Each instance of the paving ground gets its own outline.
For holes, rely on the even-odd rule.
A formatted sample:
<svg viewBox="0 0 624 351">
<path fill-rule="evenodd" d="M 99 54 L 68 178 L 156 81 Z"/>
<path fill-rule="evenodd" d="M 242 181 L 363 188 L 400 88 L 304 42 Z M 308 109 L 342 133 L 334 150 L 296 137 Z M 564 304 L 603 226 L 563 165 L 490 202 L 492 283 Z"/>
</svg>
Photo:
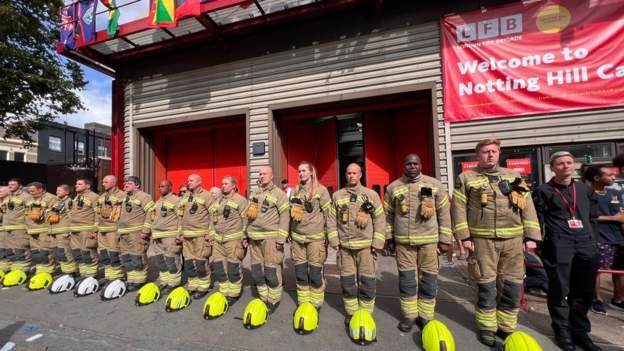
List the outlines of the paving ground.
<svg viewBox="0 0 624 351">
<path fill-rule="evenodd" d="M 230 307 L 229 313 L 220 319 L 209 321 L 202 319 L 202 302 L 194 302 L 185 310 L 171 314 L 164 311 L 164 301 L 144 307 L 134 307 L 134 292 L 117 301 L 101 302 L 97 296 L 75 298 L 70 293 L 51 296 L 46 291 L 29 292 L 22 288 L 4 288 L 0 290 L 0 351 L 6 351 L 15 343 L 13 350 L 256 350 L 415 350 L 421 350 L 420 332 L 417 328 L 411 333 L 400 333 L 396 327 L 399 315 L 397 272 L 393 257 L 381 257 L 375 318 L 378 326 L 378 343 L 365 347 L 354 345 L 348 338 L 342 325 L 343 315 L 334 255 L 330 252 L 326 270 L 328 285 L 327 302 L 320 314 L 320 328 L 312 334 L 301 336 L 293 332 L 291 316 L 295 308 L 294 274 L 291 261 L 287 258 L 285 276 L 287 284 L 282 304 L 262 328 L 250 331 L 243 328 L 240 318 L 245 304 L 252 296 L 250 288 L 246 288 L 242 300 Z M 458 350 L 488 350 L 476 340 L 472 303 L 475 294 L 462 267 L 453 266 L 442 268 L 437 315 L 454 333 Z M 595 340 L 606 350 L 624 350 L 624 313 L 612 306 L 607 317 L 591 313 Z M 557 350 L 552 341 L 548 315 L 542 298 L 529 297 L 529 309 L 521 313 L 521 329 L 528 332 L 536 338 L 545 350 Z M 608 286 L 604 294 L 610 299 Z"/>
</svg>

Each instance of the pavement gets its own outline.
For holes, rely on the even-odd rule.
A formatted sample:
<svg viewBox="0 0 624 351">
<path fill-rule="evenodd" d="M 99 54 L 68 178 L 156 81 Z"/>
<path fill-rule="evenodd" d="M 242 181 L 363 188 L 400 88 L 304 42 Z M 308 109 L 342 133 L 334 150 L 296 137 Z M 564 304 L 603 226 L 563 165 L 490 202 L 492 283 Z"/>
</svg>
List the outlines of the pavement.
<svg viewBox="0 0 624 351">
<path fill-rule="evenodd" d="M 121 299 L 103 302 L 96 296 L 76 298 L 70 293 L 51 295 L 46 291 L 29 292 L 24 287 L 0 288 L 0 351 L 17 350 L 229 350 L 298 350 L 421 350 L 421 332 L 416 326 L 411 333 L 403 333 L 396 329 L 400 315 L 396 264 L 393 257 L 379 257 L 378 295 L 375 313 L 378 341 L 368 346 L 360 346 L 349 341 L 343 325 L 343 310 L 338 276 L 335 263 L 335 253 L 330 251 L 326 267 L 327 290 L 326 303 L 321 310 L 319 330 L 307 335 L 297 335 L 292 328 L 292 314 L 296 307 L 295 277 L 292 263 L 288 257 L 285 262 L 285 292 L 281 304 L 265 326 L 254 330 L 243 329 L 241 318 L 245 304 L 253 298 L 249 280 L 245 280 L 246 287 L 242 298 L 232 306 L 227 314 L 219 319 L 207 321 L 202 318 L 203 300 L 193 302 L 187 309 L 171 313 L 165 312 L 163 299 L 157 303 L 141 307 L 134 306 L 135 293 L 130 293 Z M 438 302 L 436 309 L 437 317 L 447 325 L 454 335 L 458 350 L 489 350 L 476 339 L 473 311 L 475 290 L 461 264 L 446 262 L 441 269 Z M 532 335 L 545 350 L 559 350 L 552 342 L 549 318 L 543 298 L 528 296 L 529 307 L 520 314 L 520 329 Z M 611 306 L 608 317 L 591 313 L 594 340 L 605 350 L 624 350 L 624 311 Z M 605 299 L 610 300 L 611 287 L 605 278 Z M 249 278 L 248 261 L 244 277 Z M 500 341 L 495 350 L 502 350 Z"/>
</svg>

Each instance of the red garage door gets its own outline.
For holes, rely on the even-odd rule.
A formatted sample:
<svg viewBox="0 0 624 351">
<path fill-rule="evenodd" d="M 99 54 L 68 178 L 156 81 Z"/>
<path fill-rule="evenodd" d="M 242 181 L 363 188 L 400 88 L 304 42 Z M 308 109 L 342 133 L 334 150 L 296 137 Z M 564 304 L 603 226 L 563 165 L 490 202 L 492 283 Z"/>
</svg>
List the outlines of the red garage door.
<svg viewBox="0 0 624 351">
<path fill-rule="evenodd" d="M 185 183 L 190 174 L 197 173 L 202 177 L 204 188 L 209 189 L 214 186 L 220 187 L 222 177 L 227 176 L 233 176 L 237 180 L 240 194 L 246 195 L 247 186 L 245 129 L 243 125 L 236 126 L 186 129 L 178 131 L 168 131 L 157 134 L 155 141 L 155 147 L 157 155 L 156 172 L 157 182 L 165 178 L 171 180 L 174 185 L 174 192 L 181 185 Z"/>
</svg>

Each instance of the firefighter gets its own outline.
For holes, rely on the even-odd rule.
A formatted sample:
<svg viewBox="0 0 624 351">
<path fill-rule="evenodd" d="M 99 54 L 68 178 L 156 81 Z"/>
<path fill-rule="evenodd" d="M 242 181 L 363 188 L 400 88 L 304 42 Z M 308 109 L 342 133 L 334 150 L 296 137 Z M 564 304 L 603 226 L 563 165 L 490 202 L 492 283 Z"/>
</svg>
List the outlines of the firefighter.
<svg viewBox="0 0 624 351">
<path fill-rule="evenodd" d="M 181 246 L 177 242 L 177 237 L 180 232 L 180 220 L 176 212 L 181 199 L 172 192 L 173 183 L 169 180 L 164 180 L 159 183 L 160 198 L 152 208 L 146 218 L 146 225 L 143 229 L 143 233 L 150 234 L 150 239 L 151 253 L 158 265 L 159 271 L 159 286 L 162 294 L 166 295 L 174 288 L 181 284 Z"/>
<path fill-rule="evenodd" d="M 330 243 L 332 247 L 337 247 L 339 242 L 336 227 L 336 219 L 331 213 L 332 202 L 328 191 L 318 180 L 315 167 L 306 161 L 299 163 L 298 170 L 300 182 L 294 190 L 290 199 L 291 233 L 289 240 L 291 247 L 291 255 L 295 268 L 297 287 L 297 301 L 299 305 L 309 302 L 319 310 L 324 300 L 325 281 L 323 275 L 323 268 L 327 255 L 327 244 Z"/>
<path fill-rule="evenodd" d="M 231 303 L 237 300 L 240 296 L 242 288 L 242 261 L 245 256 L 248 245 L 248 240 L 244 232 L 246 224 L 246 219 L 243 214 L 247 206 L 247 200 L 238 193 L 237 183 L 234 177 L 227 176 L 222 179 L 221 196 L 210 206 L 211 218 L 211 227 L 209 238 L 213 249 L 213 269 L 215 278 L 219 283 L 219 290 L 227 299 Z"/>
<path fill-rule="evenodd" d="M 349 323 L 352 315 L 359 309 L 364 309 L 372 314 L 374 307 L 376 292 L 377 255 L 383 249 L 386 240 L 385 231 L 386 226 L 383 206 L 379 196 L 376 192 L 363 186 L 360 182 L 362 171 L 358 164 L 352 163 L 346 169 L 347 186 L 333 194 L 333 208 L 332 212 L 336 217 L 339 241 L 337 257 L 337 261 L 346 313 L 345 324 Z"/>
<path fill-rule="evenodd" d="M 71 231 L 70 233 L 71 221 L 69 215 L 71 199 L 69 195 L 71 191 L 71 186 L 63 184 L 56 188 L 56 197 L 52 202 L 46 219 L 50 226 L 50 233 L 52 244 L 52 250 L 54 258 L 58 263 L 62 274 L 76 275 L 77 266 L 71 251 Z"/>
<path fill-rule="evenodd" d="M 476 145 L 477 168 L 461 173 L 455 182 L 452 203 L 453 226 L 455 235 L 469 253 L 468 268 L 478 287 L 478 299 L 475 313 L 481 342 L 490 347 L 496 344 L 496 333 L 503 338 L 516 330 L 524 275 L 524 265 L 523 248 L 533 250 L 541 237 L 539 224 L 533 202 L 528 188 L 518 172 L 498 166 L 500 154 L 500 142 L 495 139 L 484 139 Z"/>
<path fill-rule="evenodd" d="M 9 188 L 6 186 L 0 186 L 0 274 L 6 273 L 10 270 L 10 266 L 9 255 L 10 249 L 8 245 L 8 234 L 4 228 L 4 214 L 5 210 L 3 205 L 4 199 L 8 198 L 9 194 Z"/>
<path fill-rule="evenodd" d="M 26 202 L 26 210 L 25 219 L 30 245 L 32 262 L 35 267 L 35 274 L 40 273 L 47 273 L 52 274 L 54 270 L 54 262 L 51 255 L 53 246 L 52 239 L 49 233 L 50 229 L 49 223 L 46 221 L 46 217 L 55 200 L 55 196 L 45 190 L 45 186 L 39 182 L 31 182 L 27 187 L 31 197 Z"/>
<path fill-rule="evenodd" d="M 206 295 L 210 287 L 211 281 L 209 263 L 209 259 L 213 250 L 205 237 L 209 234 L 210 220 L 210 214 L 209 209 L 215 200 L 213 195 L 202 187 L 202 178 L 196 174 L 191 174 L 188 178 L 187 183 L 188 191 L 179 204 L 178 214 L 182 216 L 182 223 L 181 240 L 183 240 L 183 251 L 184 263 L 183 268 L 188 280 L 188 288 L 191 293 L 193 299 L 200 299 Z"/>
<path fill-rule="evenodd" d="M 28 274 L 31 260 L 31 256 L 29 238 L 26 229 L 25 217 L 26 209 L 26 202 L 30 199 L 30 195 L 22 189 L 22 180 L 15 178 L 11 178 L 8 183 L 9 196 L 5 197 L 2 203 L 4 229 L 7 233 L 7 242 L 9 250 L 10 271 L 22 271 Z"/>
<path fill-rule="evenodd" d="M 282 293 L 282 265 L 284 257 L 284 244 L 288 236 L 289 224 L 289 206 L 288 199 L 283 191 L 273 183 L 273 169 L 268 166 L 262 166 L 259 171 L 258 188 L 251 193 L 246 214 L 248 221 L 247 232 L 251 253 L 251 273 L 261 300 L 266 303 L 269 313 L 273 313 L 279 304 Z"/>
<path fill-rule="evenodd" d="M 147 258 L 146 253 L 149 241 L 148 240 L 149 234 L 144 233 L 143 231 L 146 220 L 146 214 L 151 210 L 154 205 L 151 195 L 141 190 L 141 183 L 139 178 L 135 176 L 130 176 L 125 179 L 124 188 L 126 195 L 124 199 L 121 213 L 118 224 L 119 244 L 121 254 L 120 258 L 126 272 L 127 291 L 131 292 L 140 288 L 147 281 Z"/>
<path fill-rule="evenodd" d="M 389 185 L 385 193 L 384 208 L 386 212 L 386 235 L 391 236 L 390 245 L 396 245 L 396 257 L 399 275 L 400 304 L 403 317 L 397 328 L 404 332 L 409 332 L 416 321 L 421 328 L 429 321 L 433 320 L 437 293 L 437 277 L 439 268 L 438 251 L 445 253 L 450 250 L 453 240 L 450 213 L 450 199 L 441 182 L 421 173 L 421 160 L 417 154 L 408 154 L 404 160 L 403 175 Z"/>
<path fill-rule="evenodd" d="M 123 271 L 121 265 L 119 236 L 118 231 L 118 222 L 121 214 L 125 193 L 117 187 L 117 178 L 112 175 L 106 175 L 102 181 L 103 193 L 98 197 L 97 204 L 97 227 L 98 231 L 97 240 L 97 245 L 99 261 L 104 267 L 104 279 L 100 282 L 100 286 L 109 281 L 123 278 Z"/>
<path fill-rule="evenodd" d="M 68 205 L 71 223 L 70 228 L 71 233 L 70 244 L 73 259 L 77 265 L 77 273 L 82 277 L 94 277 L 97 273 L 99 259 L 97 251 L 98 243 L 96 220 L 96 212 L 98 208 L 98 195 L 91 190 L 92 184 L 92 180 L 85 178 L 77 178 L 75 186 L 76 195 Z M 71 259 L 67 255 L 67 265 L 71 264 Z"/>
</svg>

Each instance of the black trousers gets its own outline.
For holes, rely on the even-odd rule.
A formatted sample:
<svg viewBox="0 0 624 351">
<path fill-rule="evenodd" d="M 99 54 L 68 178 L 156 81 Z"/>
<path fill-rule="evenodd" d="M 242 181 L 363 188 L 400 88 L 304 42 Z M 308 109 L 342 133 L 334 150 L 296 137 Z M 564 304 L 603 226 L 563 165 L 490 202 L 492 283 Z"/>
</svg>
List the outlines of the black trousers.
<svg viewBox="0 0 624 351">
<path fill-rule="evenodd" d="M 587 315 L 593 301 L 595 281 L 599 264 L 599 256 L 595 237 L 591 234 L 580 234 L 576 235 L 547 233 L 542 246 L 542 259 L 549 278 L 549 290 L 547 300 L 548 309 L 552 322 L 551 326 L 556 334 L 581 335 L 589 333 L 591 329 L 590 322 Z"/>
</svg>

